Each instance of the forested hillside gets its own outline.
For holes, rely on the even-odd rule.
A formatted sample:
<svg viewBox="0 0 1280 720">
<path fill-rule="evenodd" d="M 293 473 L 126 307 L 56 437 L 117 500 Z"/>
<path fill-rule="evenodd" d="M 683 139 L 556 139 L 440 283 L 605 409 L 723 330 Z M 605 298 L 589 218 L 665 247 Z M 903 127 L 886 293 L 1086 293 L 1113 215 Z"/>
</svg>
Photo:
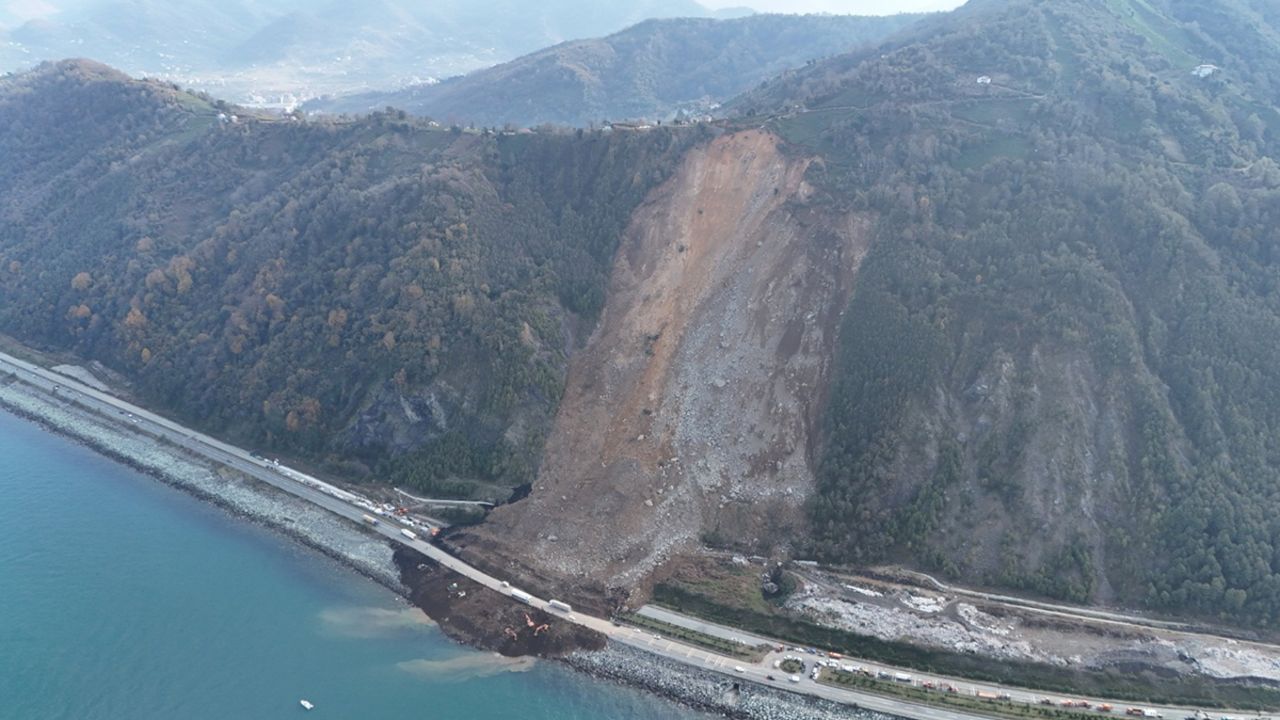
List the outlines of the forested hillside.
<svg viewBox="0 0 1280 720">
<path fill-rule="evenodd" d="M 701 114 L 773 76 L 821 58 L 880 41 L 917 21 L 921 16 L 864 17 L 820 15 L 758 15 L 732 20 L 693 18 L 648 21 L 601 39 L 577 40 L 560 44 L 497 66 L 435 84 L 420 84 L 391 93 L 369 93 L 310 102 L 308 110 L 359 113 L 391 107 L 447 121 L 500 127 L 508 123 L 524 126 L 551 123 L 584 126 L 606 120 L 665 119 L 680 111 Z"/>
<path fill-rule="evenodd" d="M 957 12 L 923 20 L 887 42 L 790 71 L 734 101 L 731 122 L 641 132 L 471 133 L 386 111 L 354 122 L 259 117 L 161 84 L 135 82 L 94 63 L 68 62 L 0 81 L 0 332 L 103 361 L 133 378 L 144 400 L 241 442 L 307 456 L 354 477 L 375 476 L 437 492 L 504 498 L 543 468 L 566 468 L 534 484 L 531 501 L 503 507 L 476 535 L 534 573 L 635 585 L 646 572 L 699 542 L 854 565 L 897 561 L 961 580 L 1080 601 L 1110 601 L 1273 628 L 1280 622 L 1280 153 L 1280 13 L 1265 0 L 974 0 Z"/>
<path fill-rule="evenodd" d="M 765 86 L 737 103 L 744 114 L 780 115 L 773 125 L 799 147 L 822 156 L 809 178 L 829 191 L 828 201 L 878 215 L 876 238 L 843 324 L 840 367 L 826 415 L 811 551 L 825 561 L 904 561 L 971 582 L 1008 586 L 1073 600 L 1105 599 L 1274 626 L 1280 619 L 1280 210 L 1280 128 L 1275 81 L 1280 54 L 1273 3 L 1236 1 L 1074 0 L 1050 3 L 986 0 L 922 27 L 889 50 L 834 59 Z"/>
<path fill-rule="evenodd" d="M 594 321 L 617 236 L 633 208 L 700 131 L 500 137 L 434 129 L 404 116 L 378 115 L 352 124 L 315 124 L 291 118 L 256 118 L 157 83 L 139 82 L 89 62 L 63 62 L 0 83 L 0 331 L 100 360 L 132 377 L 142 398 L 195 424 L 260 447 L 309 456 L 356 478 L 368 474 L 430 490 L 502 498 L 531 476 L 547 421 L 560 397 L 567 352 Z"/>
</svg>

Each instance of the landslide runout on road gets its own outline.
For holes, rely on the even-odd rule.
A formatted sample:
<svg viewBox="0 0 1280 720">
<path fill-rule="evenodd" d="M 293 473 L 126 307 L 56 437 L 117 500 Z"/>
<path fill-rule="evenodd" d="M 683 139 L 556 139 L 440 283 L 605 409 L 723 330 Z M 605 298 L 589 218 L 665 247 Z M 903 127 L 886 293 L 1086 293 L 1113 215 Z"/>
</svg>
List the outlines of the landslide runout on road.
<svg viewBox="0 0 1280 720">
<path fill-rule="evenodd" d="M 611 587 L 631 587 L 665 557 L 696 542 L 702 532 L 712 532 L 748 542 L 785 537 L 804 520 L 799 506 L 813 488 L 812 462 L 817 420 L 827 385 L 839 314 L 848 300 L 865 247 L 865 219 L 827 217 L 807 203 L 811 190 L 803 179 L 810 160 L 783 155 L 776 137 L 758 129 L 724 136 L 689 153 L 678 172 L 654 193 L 633 217 L 615 260 L 606 306 L 594 334 L 570 363 L 567 385 L 530 498 L 494 511 L 488 523 L 463 541 L 541 574 L 600 581 Z"/>
</svg>

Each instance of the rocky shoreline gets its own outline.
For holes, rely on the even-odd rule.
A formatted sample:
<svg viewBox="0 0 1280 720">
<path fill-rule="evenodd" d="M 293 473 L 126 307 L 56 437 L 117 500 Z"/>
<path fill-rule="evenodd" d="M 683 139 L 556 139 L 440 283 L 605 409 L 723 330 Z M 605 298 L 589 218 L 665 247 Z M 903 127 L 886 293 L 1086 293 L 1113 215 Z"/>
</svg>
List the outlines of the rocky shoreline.
<svg viewBox="0 0 1280 720">
<path fill-rule="evenodd" d="M 593 638 L 550 635 L 543 641 L 504 641 L 504 630 L 520 620 L 518 608 L 490 591 L 473 595 L 471 602 L 463 603 L 438 588 L 449 586 L 434 563 L 409 562 L 388 543 L 373 537 L 344 520 L 246 476 L 195 457 L 156 438 L 149 438 L 64 400 L 53 399 L 25 385 L 0 379 L 0 408 L 83 445 L 103 455 L 236 514 L 284 534 L 336 560 L 388 588 L 424 611 L 433 610 L 443 630 L 456 641 L 513 655 L 528 654 L 557 659 L 596 678 L 648 691 L 691 708 L 740 720 L 833 720 L 837 718 L 884 718 L 888 717 L 813 698 L 775 690 L 680 665 L 639 650 L 613 644 L 602 646 Z M 487 625 L 500 619 L 506 624 L 481 632 L 477 620 Z"/>
<path fill-rule="evenodd" d="M 64 401 L 52 399 L 19 383 L 0 383 L 0 407 L 147 475 L 215 504 L 232 513 L 280 532 L 344 564 L 402 596 L 406 595 L 395 564 L 391 547 L 342 519 L 237 472 L 218 467 L 157 439 L 124 429 L 97 414 Z"/>
<path fill-rule="evenodd" d="M 614 643 L 599 651 L 573 653 L 563 659 L 570 666 L 599 678 L 637 687 L 671 699 L 698 710 L 717 714 L 736 720 L 833 720 L 853 718 L 868 720 L 886 720 L 892 717 L 817 698 L 775 689 L 673 662 L 642 650 Z"/>
</svg>

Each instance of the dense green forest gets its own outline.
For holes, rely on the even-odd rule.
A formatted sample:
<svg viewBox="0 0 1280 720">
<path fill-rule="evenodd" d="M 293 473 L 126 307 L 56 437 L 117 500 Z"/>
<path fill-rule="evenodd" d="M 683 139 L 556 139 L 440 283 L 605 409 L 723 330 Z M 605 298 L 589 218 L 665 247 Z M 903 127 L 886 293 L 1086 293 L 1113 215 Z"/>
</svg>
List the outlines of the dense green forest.
<svg viewBox="0 0 1280 720">
<path fill-rule="evenodd" d="M 838 58 L 766 86 L 737 102 L 740 113 L 778 116 L 773 126 L 801 147 L 824 158 L 811 175 L 834 203 L 877 214 L 876 238 L 844 323 L 813 512 L 813 554 L 830 561 L 904 561 L 966 579 L 1080 601 L 1100 598 L 1271 626 L 1280 623 L 1280 290 L 1280 116 L 1275 109 L 1280 50 L 1273 4 L 1126 0 L 1043 2 L 976 2 L 875 53 Z"/>
<path fill-rule="evenodd" d="M 0 330 L 103 361 L 133 377 L 140 396 L 197 424 L 261 448 L 302 455 L 356 477 L 368 474 L 427 490 L 505 498 L 511 487 L 528 482 L 563 382 L 567 354 L 599 310 L 615 244 L 632 209 L 700 131 L 602 134 L 490 135 L 431 127 L 398 113 L 345 123 L 311 123 L 293 117 L 260 119 L 164 85 L 134 81 L 91 62 L 65 62 L 0 81 Z"/>
<path fill-rule="evenodd" d="M 922 16 L 903 14 L 884 17 L 824 15 L 757 15 L 729 20 L 694 18 L 649 20 L 603 38 L 569 41 L 502 64 L 436 83 L 411 86 L 394 92 L 359 94 L 313 101 L 306 108 L 330 112 L 365 112 L 390 106 L 445 121 L 494 126 L 552 123 L 585 126 L 605 120 L 663 119 L 681 111 L 698 115 L 778 74 L 827 56 L 881 41 L 917 21 Z"/>
</svg>

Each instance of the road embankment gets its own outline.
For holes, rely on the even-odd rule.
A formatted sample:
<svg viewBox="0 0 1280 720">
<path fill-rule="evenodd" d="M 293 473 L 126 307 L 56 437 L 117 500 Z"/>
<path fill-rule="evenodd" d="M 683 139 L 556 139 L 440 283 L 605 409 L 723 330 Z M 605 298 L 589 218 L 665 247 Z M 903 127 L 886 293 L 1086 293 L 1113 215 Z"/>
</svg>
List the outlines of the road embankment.
<svg viewBox="0 0 1280 720">
<path fill-rule="evenodd" d="M 667 660 L 642 650 L 619 644 L 611 644 L 604 651 L 575 653 L 564 658 L 570 666 L 597 677 L 640 688 L 664 696 L 691 707 L 738 720 L 848 720 L 852 718 L 863 720 L 887 720 L 893 716 L 868 711 L 814 697 L 789 692 L 701 670 Z"/>
<path fill-rule="evenodd" d="M 525 654 L 561 659 L 574 668 L 605 679 L 660 694 L 682 704 L 748 720 L 849 718 L 851 709 L 834 704 L 827 714 L 809 714 L 814 701 L 800 696 L 758 688 L 727 692 L 724 676 L 680 666 L 653 655 L 604 642 L 603 636 L 565 622 L 555 623 L 549 614 L 529 608 L 530 629 L 519 605 L 408 550 L 395 551 L 388 542 L 319 507 L 296 498 L 234 470 L 142 432 L 123 418 L 107 417 L 0 373 L 0 409 L 27 419 L 165 483 L 216 504 L 233 513 L 283 533 L 343 563 L 404 596 L 438 622 L 443 631 L 458 642 L 511 655 Z M 740 701 L 743 694 L 750 699 L 767 692 L 773 699 Z M 510 627 L 520 639 L 511 642 L 506 630 Z M 545 622 L 549 629 L 533 634 Z"/>
<path fill-rule="evenodd" d="M 480 649 L 491 650 L 510 657 L 533 656 L 548 658 L 560 657 L 579 650 L 600 650 L 606 646 L 606 638 L 601 634 L 539 609 L 518 604 L 503 595 L 438 565 L 416 551 L 406 548 L 396 548 L 395 560 L 410 601 L 437 622 L 442 631 L 457 641 Z"/>
<path fill-rule="evenodd" d="M 340 562 L 403 595 L 404 591 L 388 544 L 359 530 L 343 519 L 246 476 L 109 419 L 20 382 L 9 382 L 0 374 L 0 407 L 168 484 L 219 505 L 230 512 L 280 531 Z"/>
</svg>

